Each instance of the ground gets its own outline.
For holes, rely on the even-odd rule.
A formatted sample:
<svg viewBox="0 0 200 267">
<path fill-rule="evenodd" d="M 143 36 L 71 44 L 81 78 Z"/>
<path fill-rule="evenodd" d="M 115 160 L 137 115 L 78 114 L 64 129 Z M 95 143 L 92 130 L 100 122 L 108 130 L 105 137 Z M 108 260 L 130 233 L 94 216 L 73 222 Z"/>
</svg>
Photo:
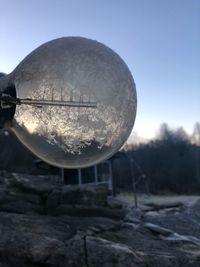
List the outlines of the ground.
<svg viewBox="0 0 200 267">
<path fill-rule="evenodd" d="M 2 172 L 0 178 L 0 267 L 111 267 L 196 267 L 200 267 L 200 198 L 196 196 L 159 196 L 140 196 L 138 209 L 134 207 L 134 197 L 129 195 L 119 196 L 115 199 L 107 196 L 105 188 L 86 186 L 82 187 L 62 186 L 54 176 L 50 177 L 13 174 Z"/>
<path fill-rule="evenodd" d="M 200 200 L 200 196 L 182 195 L 152 195 L 140 194 L 137 196 L 138 200 L 139 206 L 144 205 L 148 205 L 153 204 L 157 205 L 164 204 L 171 204 L 179 202 L 184 204 L 185 205 L 191 205 L 195 203 L 196 201 Z M 130 193 L 125 193 L 117 195 L 117 199 L 129 204 L 134 204 L 134 195 Z"/>
</svg>

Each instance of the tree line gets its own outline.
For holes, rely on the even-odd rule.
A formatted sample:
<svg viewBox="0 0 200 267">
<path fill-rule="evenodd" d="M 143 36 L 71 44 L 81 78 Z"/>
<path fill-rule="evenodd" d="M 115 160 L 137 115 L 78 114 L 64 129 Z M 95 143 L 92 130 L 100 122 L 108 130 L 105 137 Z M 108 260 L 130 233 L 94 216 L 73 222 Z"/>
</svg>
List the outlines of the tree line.
<svg viewBox="0 0 200 267">
<path fill-rule="evenodd" d="M 133 162 L 126 166 L 123 160 L 123 164 L 121 164 L 121 168 L 122 168 L 120 176 L 117 186 L 125 190 L 131 189 L 130 184 L 136 183 L 137 190 L 148 193 L 152 193 L 156 194 L 163 193 L 190 194 L 200 194 L 200 123 L 196 123 L 194 129 L 192 136 L 188 136 L 183 128 L 179 128 L 175 130 L 170 129 L 167 124 L 162 124 L 157 138 L 147 143 L 127 146 L 124 152 L 126 161 L 131 158 Z M 131 164 L 134 169 L 134 178 L 130 176 Z M 127 178 L 124 177 L 124 173 L 127 173 Z M 124 169 L 125 165 L 127 170 Z"/>
<path fill-rule="evenodd" d="M 115 187 L 117 191 L 131 191 L 136 189 L 143 193 L 149 193 L 158 194 L 162 193 L 195 194 L 200 194 L 200 123 L 196 123 L 193 134 L 189 136 L 182 127 L 174 130 L 169 128 L 168 124 L 162 124 L 157 138 L 147 143 L 128 144 L 122 152 L 116 154 L 112 159 L 113 175 Z M 2 131 L 0 133 L 0 170 L 37 174 L 42 172 L 46 174 L 56 172 L 55 168 L 48 167 L 46 168 L 37 168 L 37 158 L 19 142 L 12 132 Z"/>
</svg>

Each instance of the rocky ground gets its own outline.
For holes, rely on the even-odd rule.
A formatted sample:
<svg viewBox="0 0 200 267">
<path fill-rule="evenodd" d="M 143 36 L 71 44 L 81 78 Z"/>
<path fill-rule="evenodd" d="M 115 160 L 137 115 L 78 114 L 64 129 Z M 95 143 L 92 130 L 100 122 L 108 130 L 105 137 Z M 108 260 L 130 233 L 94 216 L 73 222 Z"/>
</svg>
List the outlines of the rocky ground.
<svg viewBox="0 0 200 267">
<path fill-rule="evenodd" d="M 191 206 L 176 205 L 168 208 L 146 206 L 139 209 L 132 207 L 108 197 L 105 188 L 87 186 L 79 187 L 61 186 L 57 177 L 52 177 L 12 174 L 0 172 L 0 267 L 85 267 L 108 267 L 112 266 L 123 267 L 171 267 L 200 267 L 200 202 L 198 201 Z"/>
</svg>

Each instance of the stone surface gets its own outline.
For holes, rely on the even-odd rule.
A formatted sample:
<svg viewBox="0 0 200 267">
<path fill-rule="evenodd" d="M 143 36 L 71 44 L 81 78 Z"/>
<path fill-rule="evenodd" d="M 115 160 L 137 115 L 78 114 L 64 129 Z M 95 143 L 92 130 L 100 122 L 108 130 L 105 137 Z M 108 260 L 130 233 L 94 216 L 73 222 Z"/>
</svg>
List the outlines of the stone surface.
<svg viewBox="0 0 200 267">
<path fill-rule="evenodd" d="M 108 208 L 96 206 L 91 206 L 93 207 L 82 205 L 73 205 L 75 206 L 69 205 L 60 205 L 57 209 L 54 214 L 57 215 L 66 215 L 82 217 L 104 217 L 116 219 L 123 219 L 123 218 L 125 215 L 126 211 L 121 209 L 113 210 Z"/>
<path fill-rule="evenodd" d="M 78 205 L 97 206 L 107 206 L 107 198 L 108 192 L 106 187 L 104 186 L 86 185 L 76 186 L 72 186 L 68 185 L 62 187 L 61 196 L 61 203 L 64 204 Z"/>
<path fill-rule="evenodd" d="M 55 176 L 48 176 L 40 175 L 34 176 L 36 175 L 22 174 L 13 173 L 11 174 L 7 175 L 6 173 L 7 177 L 6 181 L 10 187 L 13 187 L 18 189 L 23 192 L 37 194 L 42 196 L 48 194 L 57 187 L 60 187 L 59 181 L 59 177 Z"/>
<path fill-rule="evenodd" d="M 113 266 L 120 267 L 118 266 L 135 267 L 145 267 L 145 264 L 141 257 L 127 246 L 119 243 L 108 241 L 104 239 L 96 237 L 87 237 L 86 239 L 87 255 L 87 260 L 88 266 L 93 266 L 98 267 L 104 266 L 106 267 Z"/>
<path fill-rule="evenodd" d="M 113 197 L 109 197 L 108 196 L 107 201 L 109 208 L 116 209 L 122 209 L 125 205 L 123 202 Z"/>
<path fill-rule="evenodd" d="M 3 256 L 13 260 L 17 259 L 18 266 L 26 266 L 26 262 L 32 263 L 36 264 L 45 263 L 48 258 L 54 253 L 58 247 L 64 246 L 64 242 L 73 236 L 73 231 L 71 227 L 62 221 L 58 221 L 56 218 L 52 218 L 43 216 L 35 215 L 37 216 L 30 215 L 14 214 L 4 213 L 0 212 L 0 231 L 1 235 L 0 244 L 0 260 L 2 256 Z"/>
<path fill-rule="evenodd" d="M 80 187 L 62 186 L 56 178 L 42 176 L 36 177 L 17 174 L 0 173 L 0 267 L 101 267 L 130 267 L 196 267 L 200 266 L 200 250 L 198 242 L 200 237 L 200 202 L 178 214 L 150 216 L 139 209 L 132 207 L 125 208 L 123 204 L 107 197 L 105 189 L 88 186 Z M 190 237 L 189 243 L 186 239 L 175 242 L 170 237 L 174 237 L 174 231 L 176 238 L 182 236 Z"/>
</svg>

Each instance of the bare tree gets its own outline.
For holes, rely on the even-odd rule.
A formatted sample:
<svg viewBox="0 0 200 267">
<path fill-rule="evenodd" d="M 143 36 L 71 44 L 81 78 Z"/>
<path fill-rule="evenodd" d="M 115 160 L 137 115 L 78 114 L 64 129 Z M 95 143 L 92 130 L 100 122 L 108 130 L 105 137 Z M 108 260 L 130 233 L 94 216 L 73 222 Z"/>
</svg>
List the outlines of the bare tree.
<svg viewBox="0 0 200 267">
<path fill-rule="evenodd" d="M 195 145 L 200 146 L 200 123 L 198 122 L 196 122 L 194 126 L 194 130 L 192 136 L 192 141 Z"/>
<path fill-rule="evenodd" d="M 199 182 L 200 180 L 200 152 L 199 154 L 200 150 L 200 123 L 198 122 L 196 122 L 194 128 L 194 130 L 192 136 L 192 142 L 197 146 L 195 150 L 195 161 L 196 177 Z"/>
</svg>

